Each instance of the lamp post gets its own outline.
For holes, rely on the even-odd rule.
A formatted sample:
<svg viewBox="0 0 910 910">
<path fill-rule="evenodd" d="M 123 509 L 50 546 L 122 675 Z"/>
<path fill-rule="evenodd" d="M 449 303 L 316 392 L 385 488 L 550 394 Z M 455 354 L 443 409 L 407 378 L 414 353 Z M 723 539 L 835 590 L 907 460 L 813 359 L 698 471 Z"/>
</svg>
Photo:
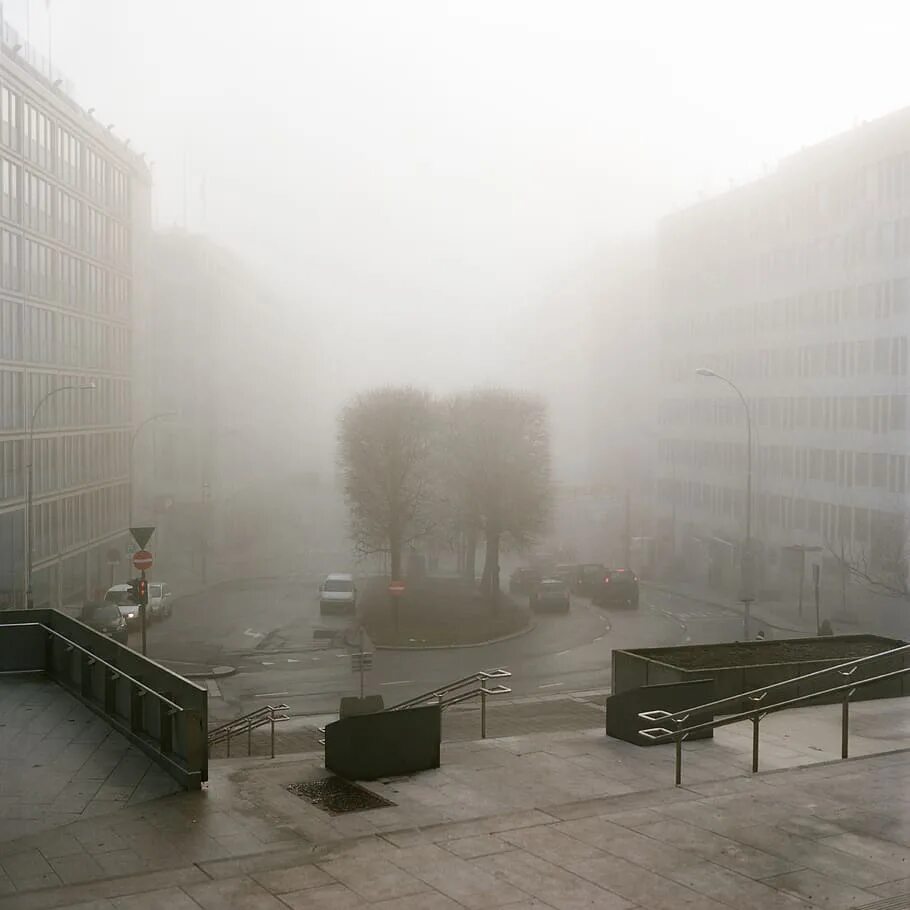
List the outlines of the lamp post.
<svg viewBox="0 0 910 910">
<path fill-rule="evenodd" d="M 25 584 L 26 608 L 31 610 L 33 606 L 32 587 L 33 547 L 33 521 L 32 517 L 33 493 L 34 430 L 36 418 L 41 407 L 54 395 L 68 390 L 91 391 L 96 390 L 96 384 L 92 382 L 82 385 L 67 385 L 52 389 L 39 400 L 32 411 L 28 427 L 28 457 L 26 483 L 27 487 L 26 518 L 26 537 Z"/>
<path fill-rule="evenodd" d="M 129 445 L 128 462 L 129 504 L 129 526 L 133 528 L 133 511 L 134 489 L 133 478 L 134 474 L 133 467 L 133 461 L 134 447 L 137 437 L 142 429 L 150 423 L 154 421 L 177 416 L 177 412 L 173 411 L 157 413 L 147 418 L 138 424 L 131 434 Z"/>
<path fill-rule="evenodd" d="M 753 580 L 753 563 L 751 533 L 752 473 L 752 428 L 750 408 L 744 395 L 737 385 L 728 378 L 710 369 L 699 368 L 695 370 L 697 375 L 720 380 L 734 390 L 743 405 L 746 417 L 747 439 L 747 462 L 745 512 L 745 538 L 741 562 L 741 601 L 744 605 L 744 640 L 750 640 L 750 616 L 751 604 L 754 599 L 752 588 Z"/>
</svg>

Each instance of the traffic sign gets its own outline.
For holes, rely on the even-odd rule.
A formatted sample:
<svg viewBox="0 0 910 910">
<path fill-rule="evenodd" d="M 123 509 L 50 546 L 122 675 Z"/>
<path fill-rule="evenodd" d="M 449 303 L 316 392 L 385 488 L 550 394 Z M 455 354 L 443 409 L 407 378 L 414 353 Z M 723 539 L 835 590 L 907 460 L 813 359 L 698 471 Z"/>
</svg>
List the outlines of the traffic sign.
<svg viewBox="0 0 910 910">
<path fill-rule="evenodd" d="M 132 560 L 133 566 L 138 570 L 144 571 L 150 569 L 153 564 L 153 557 L 151 553 L 145 550 L 140 550 L 133 555 Z"/>
<path fill-rule="evenodd" d="M 154 526 L 150 527 L 142 527 L 130 528 L 131 533 L 140 549 L 141 551 L 145 547 L 155 530 Z"/>
<path fill-rule="evenodd" d="M 351 666 L 352 672 L 359 672 L 372 670 L 373 664 L 373 652 L 357 652 L 351 654 Z"/>
<path fill-rule="evenodd" d="M 401 596 L 405 591 L 405 582 L 401 580 L 395 580 L 389 583 L 388 592 L 394 596 Z"/>
</svg>

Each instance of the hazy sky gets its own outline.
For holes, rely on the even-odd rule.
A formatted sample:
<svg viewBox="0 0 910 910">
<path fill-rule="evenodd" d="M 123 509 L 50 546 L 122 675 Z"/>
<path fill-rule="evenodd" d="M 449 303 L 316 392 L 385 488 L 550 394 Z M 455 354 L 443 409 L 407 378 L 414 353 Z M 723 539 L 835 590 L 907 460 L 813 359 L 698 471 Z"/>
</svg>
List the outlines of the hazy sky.
<svg viewBox="0 0 910 910">
<path fill-rule="evenodd" d="M 245 2 L 226 0 L 51 0 L 54 60 L 75 82 L 78 99 L 155 162 L 157 223 L 182 223 L 184 153 L 188 170 L 187 220 L 268 267 L 293 294 L 319 345 L 330 350 L 339 390 L 370 381 L 409 379 L 447 387 L 500 378 L 512 322 L 620 236 L 649 229 L 658 215 L 760 173 L 784 154 L 907 103 L 905 4 L 774 1 L 629 3 L 515 0 L 400 0 Z M 43 0 L 31 0 L 31 40 L 46 48 L 48 14 Z M 26 0 L 4 0 L 6 15 L 24 32 Z"/>
</svg>

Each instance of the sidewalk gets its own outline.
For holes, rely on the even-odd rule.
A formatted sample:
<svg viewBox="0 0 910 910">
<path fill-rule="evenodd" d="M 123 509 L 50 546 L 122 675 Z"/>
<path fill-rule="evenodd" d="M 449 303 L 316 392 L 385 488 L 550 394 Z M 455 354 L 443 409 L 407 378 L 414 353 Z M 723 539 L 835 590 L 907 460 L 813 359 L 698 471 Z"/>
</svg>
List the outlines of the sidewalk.
<svg viewBox="0 0 910 910">
<path fill-rule="evenodd" d="M 859 703 L 851 707 L 851 754 L 873 756 L 833 762 L 840 750 L 839 705 L 769 715 L 762 723 L 760 775 L 750 775 L 751 727 L 740 725 L 718 729 L 716 739 L 684 744 L 683 788 L 673 788 L 673 746 L 642 748 L 604 737 L 602 726 L 444 744 L 441 769 L 364 785 L 394 805 L 331 816 L 288 791 L 289 785 L 325 777 L 320 752 L 267 759 L 213 761 L 208 791 L 175 794 L 0 843 L 0 910 L 76 907 L 86 910 L 173 908 L 374 908 L 414 910 L 565 908 L 787 908 L 863 906 L 910 891 L 910 752 L 882 750 L 910 748 L 910 703 L 897 699 Z M 5 814 L 14 808 L 2 786 L 0 777 L 0 806 Z"/>
<path fill-rule="evenodd" d="M 751 605 L 751 616 L 779 632 L 799 636 L 816 635 L 816 627 L 814 609 L 806 601 L 803 608 L 803 616 L 799 617 L 796 605 L 777 602 L 764 602 L 757 601 Z M 642 582 L 644 586 L 694 602 L 707 604 L 735 616 L 743 616 L 743 605 L 732 598 L 726 599 L 722 593 L 704 586 L 682 581 L 670 582 Z"/>
</svg>

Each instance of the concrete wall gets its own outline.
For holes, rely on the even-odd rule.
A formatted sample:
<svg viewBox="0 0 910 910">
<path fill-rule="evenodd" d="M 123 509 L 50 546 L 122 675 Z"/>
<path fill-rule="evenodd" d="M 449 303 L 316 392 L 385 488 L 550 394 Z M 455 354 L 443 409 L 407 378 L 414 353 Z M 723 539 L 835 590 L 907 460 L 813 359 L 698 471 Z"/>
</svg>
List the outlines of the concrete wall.
<svg viewBox="0 0 910 910">
<path fill-rule="evenodd" d="M 672 713 L 711 702 L 715 698 L 713 680 L 708 679 L 643 686 L 609 696 L 606 701 L 606 734 L 641 746 L 656 745 L 654 741 L 640 735 L 639 731 L 644 728 L 664 726 L 660 721 L 650 722 L 638 717 L 640 712 L 655 710 L 665 710 Z M 692 724 L 713 720 L 713 713 L 705 713 L 691 719 Z M 713 737 L 713 730 L 709 729 L 692 735 L 689 739 L 704 739 Z"/>
<path fill-rule="evenodd" d="M 436 705 L 399 710 L 349 716 L 327 725 L 325 729 L 325 767 L 344 778 L 351 780 L 368 780 L 438 768 L 440 764 L 441 708 Z"/>
<path fill-rule="evenodd" d="M 106 719 L 111 725 L 141 748 L 187 788 L 198 788 L 207 778 L 207 691 L 140 654 L 96 632 L 82 623 L 56 610 L 42 609 L 27 611 L 0 611 L 0 671 L 41 670 Z M 151 694 L 158 693 L 178 706 L 177 711 Z M 136 682 L 151 689 L 152 693 L 145 692 Z"/>
</svg>

